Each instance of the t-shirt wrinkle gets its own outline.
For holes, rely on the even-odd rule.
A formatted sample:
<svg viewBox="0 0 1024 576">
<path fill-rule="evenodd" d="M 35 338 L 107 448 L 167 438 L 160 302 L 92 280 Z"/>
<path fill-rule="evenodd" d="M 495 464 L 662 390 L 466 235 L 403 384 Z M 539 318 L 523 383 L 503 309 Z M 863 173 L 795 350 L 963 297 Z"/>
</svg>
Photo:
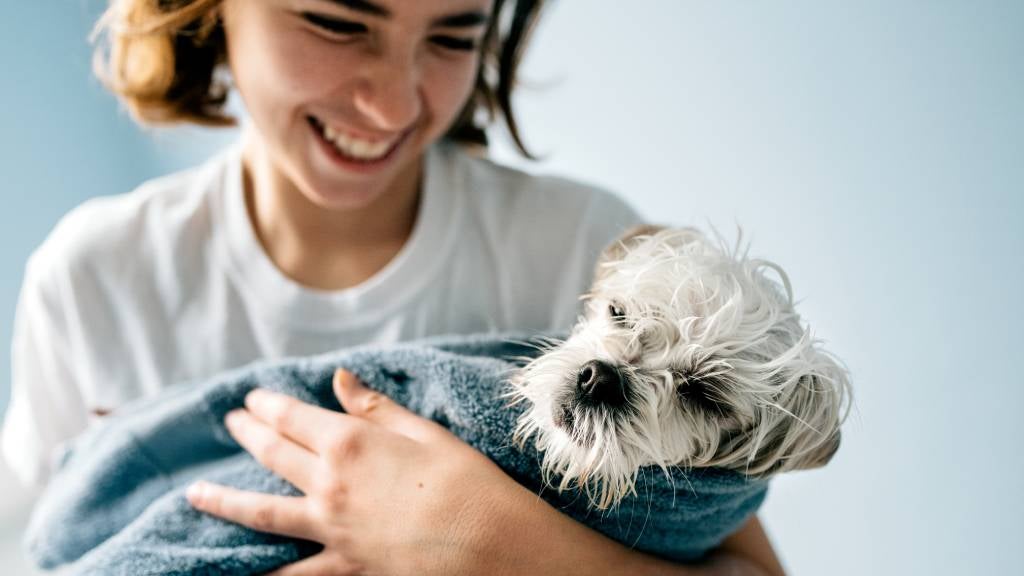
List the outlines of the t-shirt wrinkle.
<svg viewBox="0 0 1024 576">
<path fill-rule="evenodd" d="M 50 456 L 58 444 L 85 429 L 93 408 L 115 409 L 119 404 L 183 381 L 197 381 L 253 361 L 321 353 L 354 345 L 395 342 L 440 335 L 482 332 L 567 330 L 576 318 L 579 295 L 590 278 L 580 270 L 591 269 L 601 248 L 640 219 L 625 203 L 605 191 L 559 178 L 532 175 L 470 156 L 453 144 L 442 143 L 427 150 L 419 212 L 408 242 L 382 270 L 360 285 L 341 291 L 319 291 L 298 284 L 276 268 L 257 239 L 244 203 L 240 141 L 200 166 L 149 181 L 130 194 L 92 199 L 65 216 L 27 264 L 12 340 L 12 398 L 2 431 L 4 458 L 26 483 L 40 483 L 48 476 Z"/>
</svg>

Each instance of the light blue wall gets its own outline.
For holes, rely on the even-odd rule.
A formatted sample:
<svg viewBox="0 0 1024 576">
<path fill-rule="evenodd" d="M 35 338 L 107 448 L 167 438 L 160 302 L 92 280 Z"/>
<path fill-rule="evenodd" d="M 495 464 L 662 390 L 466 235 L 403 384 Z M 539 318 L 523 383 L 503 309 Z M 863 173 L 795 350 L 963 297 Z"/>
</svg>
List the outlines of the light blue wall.
<svg viewBox="0 0 1024 576">
<path fill-rule="evenodd" d="M 777 479 L 763 515 L 778 549 L 795 575 L 1024 573 L 1024 466 L 1019 442 L 1024 379 L 1015 368 L 1023 340 L 1024 224 L 1024 3 L 1019 0 L 631 0 L 557 0 L 526 65 L 529 84 L 519 101 L 527 141 L 551 159 L 535 169 L 575 175 L 620 191 L 653 220 L 715 225 L 728 233 L 739 222 L 753 241 L 753 253 L 775 259 L 790 273 L 805 316 L 853 371 L 858 404 L 836 459 L 826 469 Z M 126 191 L 145 178 L 191 162 L 216 143 L 207 136 L 188 132 L 154 142 L 137 131 L 89 76 L 89 52 L 83 40 L 102 1 L 38 0 L 11 3 L 1 24 L 0 144 L 5 194 L 0 251 L 0 344 L 6 345 L 24 259 L 63 213 L 89 195 Z M 8 357 L 0 354 L 0 374 L 8 373 Z M 0 379 L 0 405 L 6 395 L 6 379 Z"/>
<path fill-rule="evenodd" d="M 551 160 L 540 168 L 590 179 L 623 193 L 653 220 L 716 226 L 729 233 L 740 223 L 752 241 L 752 253 L 778 261 L 790 274 L 804 316 L 852 370 L 858 404 L 837 457 L 825 470 L 783 476 L 775 482 L 763 516 L 779 551 L 795 575 L 1024 573 L 1024 450 L 1020 444 L 1024 380 L 1017 363 L 1024 345 L 1024 6 L 1020 0 L 727 0 L 564 0 L 556 3 L 527 63 L 527 87 L 519 101 L 527 140 Z"/>
<path fill-rule="evenodd" d="M 0 246 L 0 342 L 9 343 L 11 324 L 26 255 L 42 240 L 59 216 L 88 196 L 103 191 L 123 190 L 141 177 L 152 160 L 142 138 L 122 119 L 118 118 L 110 101 L 102 96 L 89 77 L 89 54 L 84 40 L 90 21 L 86 8 L 73 3 L 43 2 L 18 2 L 12 12 L 9 6 L 2 25 L 4 49 L 0 51 L 0 68 L 5 88 L 0 93 L 0 155 L 6 204 L 1 214 L 4 241 Z M 5 405 L 9 391 L 9 354 L 0 354 L 0 405 Z"/>
<path fill-rule="evenodd" d="M 43 0 L 15 2 L 5 7 L 0 27 L 0 77 L 4 83 L 0 98 L 0 185 L 5 190 L 0 219 L 3 241 L 0 245 L 0 344 L 4 353 L 0 354 L 0 411 L 6 405 L 9 394 L 10 358 L 8 352 L 15 306 L 26 258 L 65 212 L 91 196 L 127 192 L 145 179 L 197 161 L 229 135 L 204 134 L 197 130 L 181 131 L 155 138 L 140 131 L 91 75 L 91 49 L 87 41 L 94 20 L 107 4 L 103 0 Z"/>
</svg>

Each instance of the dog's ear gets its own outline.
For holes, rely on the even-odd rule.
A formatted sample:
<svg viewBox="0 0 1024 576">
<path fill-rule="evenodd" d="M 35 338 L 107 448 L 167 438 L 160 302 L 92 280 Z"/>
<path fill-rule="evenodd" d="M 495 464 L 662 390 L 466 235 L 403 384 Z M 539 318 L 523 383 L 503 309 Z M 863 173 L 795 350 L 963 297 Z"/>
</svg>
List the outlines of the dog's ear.
<svg viewBox="0 0 1024 576">
<path fill-rule="evenodd" d="M 841 442 L 841 431 L 837 428 L 826 442 L 819 444 L 816 449 L 809 453 L 803 458 L 798 460 L 797 465 L 797 469 L 809 469 L 821 467 L 825 465 L 830 461 L 837 451 Z"/>
<path fill-rule="evenodd" d="M 764 475 L 795 470 L 812 469 L 826 465 L 837 451 L 841 440 L 840 426 L 844 419 L 849 400 L 849 385 L 846 372 L 829 356 L 817 350 L 817 356 L 813 362 L 815 369 L 789 385 L 789 389 L 781 393 L 776 402 L 785 410 L 783 418 L 774 419 L 753 460 L 745 463 L 746 468 L 756 475 Z"/>
<path fill-rule="evenodd" d="M 594 275 L 595 283 L 608 273 L 609 267 L 605 264 L 621 260 L 628 251 L 647 238 L 667 229 L 666 226 L 647 224 L 633 226 L 604 248 L 598 259 Z"/>
</svg>

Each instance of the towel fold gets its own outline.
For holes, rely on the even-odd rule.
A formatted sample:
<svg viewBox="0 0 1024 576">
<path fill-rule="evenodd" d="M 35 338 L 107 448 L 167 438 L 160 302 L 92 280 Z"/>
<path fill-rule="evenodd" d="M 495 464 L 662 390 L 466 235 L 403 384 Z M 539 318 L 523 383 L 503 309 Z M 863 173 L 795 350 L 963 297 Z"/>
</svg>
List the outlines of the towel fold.
<svg viewBox="0 0 1024 576">
<path fill-rule="evenodd" d="M 592 510 L 585 495 L 574 489 L 560 493 L 542 484 L 539 467 L 540 455 L 529 445 L 520 450 L 510 439 L 523 406 L 510 407 L 500 397 L 521 358 L 535 356 L 537 347 L 527 338 L 488 336 L 439 338 L 399 345 L 357 347 L 320 356 L 254 364 L 198 384 L 182 385 L 128 406 L 102 426 L 89 430 L 68 446 L 59 469 L 35 510 L 25 539 L 30 556 L 45 570 L 60 567 L 69 574 L 165 574 L 260 573 L 314 554 L 319 545 L 260 533 L 194 511 L 183 495 L 186 485 L 199 478 L 244 489 L 286 495 L 298 494 L 295 488 L 261 466 L 237 445 L 222 425 L 226 412 L 242 406 L 246 392 L 261 386 L 334 410 L 341 410 L 330 385 L 335 368 L 345 367 L 367 384 L 417 413 L 440 423 L 498 464 L 506 473 L 564 513 L 626 545 L 673 560 L 696 560 L 737 529 L 763 502 L 768 482 L 717 469 L 672 470 L 669 476 L 657 468 L 643 469 L 636 493 L 611 510 Z"/>
</svg>

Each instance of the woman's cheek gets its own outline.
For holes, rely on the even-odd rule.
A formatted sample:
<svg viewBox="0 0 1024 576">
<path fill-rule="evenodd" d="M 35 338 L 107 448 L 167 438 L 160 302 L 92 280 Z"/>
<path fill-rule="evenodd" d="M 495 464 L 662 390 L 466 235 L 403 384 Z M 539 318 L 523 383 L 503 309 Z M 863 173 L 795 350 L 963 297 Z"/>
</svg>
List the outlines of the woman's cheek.
<svg viewBox="0 0 1024 576">
<path fill-rule="evenodd" d="M 424 75 L 424 88 L 431 109 L 436 118 L 446 129 L 455 119 L 472 93 L 475 85 L 476 74 L 479 63 L 479 57 L 452 58 L 435 55 Z"/>
<path fill-rule="evenodd" d="M 278 83 L 278 86 L 269 88 L 293 94 L 307 100 L 330 96 L 338 90 L 339 84 L 343 83 L 347 71 L 354 70 L 356 65 L 352 60 L 352 51 L 346 46 L 325 41 L 306 31 L 297 30 L 281 38 L 278 47 L 271 56 L 275 60 L 273 65 L 275 73 L 268 75 L 263 81 Z"/>
</svg>

